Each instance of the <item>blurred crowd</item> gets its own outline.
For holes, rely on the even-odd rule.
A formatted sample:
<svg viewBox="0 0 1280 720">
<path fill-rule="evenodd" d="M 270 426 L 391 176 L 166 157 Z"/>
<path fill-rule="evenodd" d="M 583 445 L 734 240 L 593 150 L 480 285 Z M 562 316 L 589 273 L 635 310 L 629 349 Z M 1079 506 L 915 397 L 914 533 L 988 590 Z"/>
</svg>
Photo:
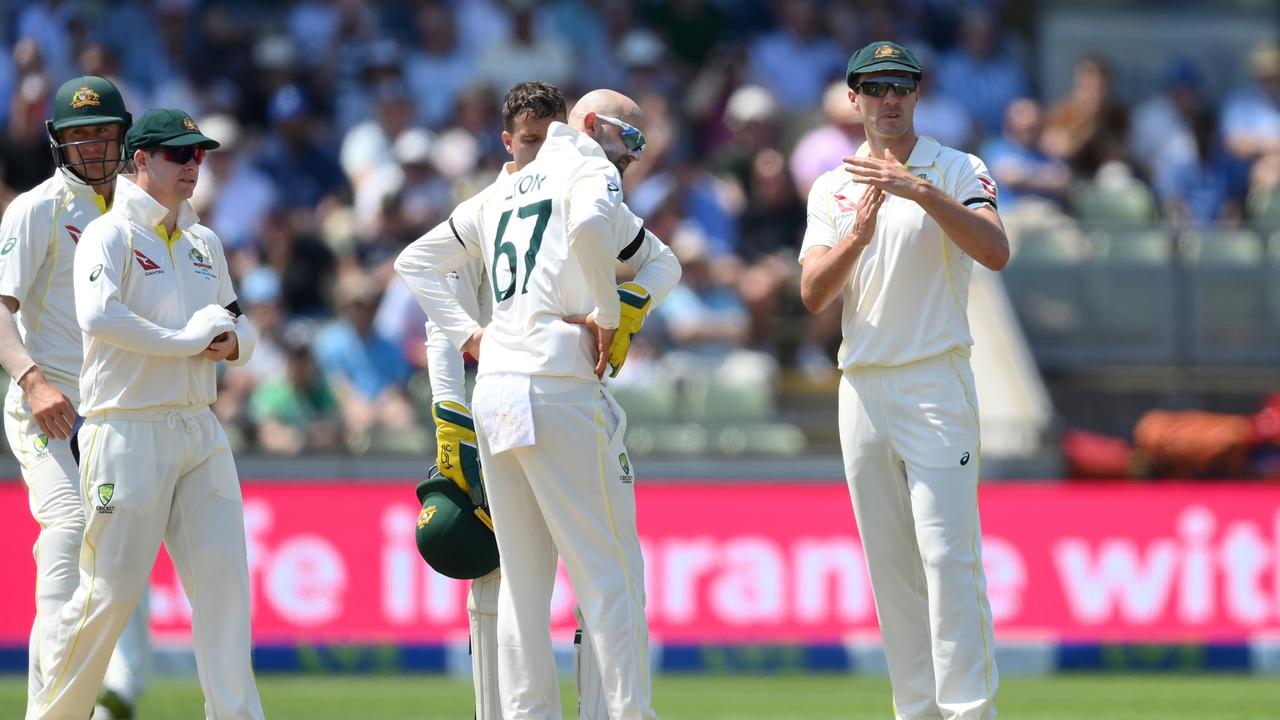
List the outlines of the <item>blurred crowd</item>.
<svg viewBox="0 0 1280 720">
<path fill-rule="evenodd" d="M 619 381 L 640 382 L 655 374 L 709 371 L 769 382 L 783 368 L 818 377 L 830 372 L 839 330 L 839 308 L 811 318 L 798 303 L 798 250 L 805 226 L 805 197 L 813 181 L 863 142 L 861 120 L 849 103 L 842 75 L 850 52 L 873 39 L 894 39 L 914 49 L 927 67 L 915 121 L 918 132 L 982 156 L 1000 182 L 1002 214 L 1056 217 L 1085 213 L 1092 193 L 1132 195 L 1137 213 L 1179 224 L 1239 222 L 1280 209 L 1280 48 L 1260 45 L 1248 55 L 1249 75 L 1212 104 L 1196 66 L 1171 56 L 1163 83 L 1149 98 L 1123 98 L 1113 91 L 1111 68 L 1099 57 L 1080 58 L 1067 94 L 1044 98 L 1035 90 L 1024 40 L 999 23 L 1000 3 L 779 0 L 456 0 L 237 2 L 229 0 L 31 0 L 9 5 L 0 21 L 0 205 L 47 177 L 53 169 L 44 127 L 53 90 L 75 74 L 103 74 L 119 84 L 135 117 L 155 106 L 187 109 L 223 147 L 205 162 L 194 205 L 227 246 L 241 300 L 263 337 L 252 363 L 226 371 L 217 412 L 247 445 L 278 454 L 346 447 L 360 452 L 383 430 L 412 444 L 429 423 L 422 312 L 390 269 L 400 248 L 446 217 L 456 203 L 488 184 L 504 160 L 499 102 L 512 83 L 536 78 L 554 83 L 570 98 L 595 87 L 614 87 L 635 97 L 645 112 L 649 147 L 625 175 L 627 202 L 675 252 L 685 267 L 683 282 L 656 312 Z"/>
</svg>

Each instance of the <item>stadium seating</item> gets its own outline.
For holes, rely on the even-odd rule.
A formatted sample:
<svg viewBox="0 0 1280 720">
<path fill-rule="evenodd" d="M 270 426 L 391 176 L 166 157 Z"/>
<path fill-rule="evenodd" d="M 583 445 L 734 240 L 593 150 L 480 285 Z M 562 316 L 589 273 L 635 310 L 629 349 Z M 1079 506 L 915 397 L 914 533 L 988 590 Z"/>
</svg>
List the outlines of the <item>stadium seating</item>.
<svg viewBox="0 0 1280 720">
<path fill-rule="evenodd" d="M 1257 364 L 1280 357 L 1274 335 L 1259 331 L 1268 326 L 1266 303 L 1266 268 L 1263 242 L 1249 229 L 1192 232 L 1182 237 L 1182 255 L 1187 273 L 1190 326 L 1190 354 L 1193 361 L 1214 364 Z"/>
</svg>

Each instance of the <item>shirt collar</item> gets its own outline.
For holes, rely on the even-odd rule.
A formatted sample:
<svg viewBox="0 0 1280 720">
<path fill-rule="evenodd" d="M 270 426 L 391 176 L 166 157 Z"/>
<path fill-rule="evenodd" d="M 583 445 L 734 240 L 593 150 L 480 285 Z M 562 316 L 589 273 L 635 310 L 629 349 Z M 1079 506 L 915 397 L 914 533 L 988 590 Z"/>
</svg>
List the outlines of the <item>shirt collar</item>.
<svg viewBox="0 0 1280 720">
<path fill-rule="evenodd" d="M 113 208 L 149 228 L 159 224 L 168 213 L 166 208 L 129 178 L 120 175 L 117 179 Z M 185 229 L 197 223 L 199 219 L 189 202 L 184 200 L 178 210 L 176 228 Z"/>
<path fill-rule="evenodd" d="M 905 165 L 909 167 L 927 167 L 933 164 L 942 148 L 939 142 L 929 136 L 918 136 L 917 141 Z M 869 143 L 864 141 L 855 155 L 866 157 L 871 153 Z"/>
<path fill-rule="evenodd" d="M 547 139 L 544 143 L 543 150 L 549 145 L 553 147 L 564 146 L 586 156 L 595 156 L 609 160 L 603 149 L 596 141 L 584 133 L 556 120 L 549 125 Z M 541 155 L 541 148 L 538 155 Z"/>
</svg>

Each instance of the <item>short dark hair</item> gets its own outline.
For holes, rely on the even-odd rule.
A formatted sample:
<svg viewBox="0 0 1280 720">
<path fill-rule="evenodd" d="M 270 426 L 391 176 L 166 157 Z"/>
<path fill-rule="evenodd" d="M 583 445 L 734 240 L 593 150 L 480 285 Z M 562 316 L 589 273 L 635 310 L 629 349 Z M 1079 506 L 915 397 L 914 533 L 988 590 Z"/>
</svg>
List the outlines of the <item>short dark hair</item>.
<svg viewBox="0 0 1280 720">
<path fill-rule="evenodd" d="M 504 99 L 502 109 L 504 129 L 509 132 L 514 130 L 515 121 L 520 117 L 527 114 L 537 118 L 567 118 L 566 100 L 558 88 L 548 83 L 539 81 L 517 83 L 507 93 Z"/>
</svg>

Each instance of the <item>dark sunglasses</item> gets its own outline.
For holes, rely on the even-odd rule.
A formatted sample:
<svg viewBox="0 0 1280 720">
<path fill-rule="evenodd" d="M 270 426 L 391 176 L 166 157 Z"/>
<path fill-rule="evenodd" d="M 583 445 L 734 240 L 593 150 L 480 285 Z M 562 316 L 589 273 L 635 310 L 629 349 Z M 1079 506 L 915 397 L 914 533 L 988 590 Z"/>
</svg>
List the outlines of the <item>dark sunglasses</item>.
<svg viewBox="0 0 1280 720">
<path fill-rule="evenodd" d="M 893 92 L 901 98 L 917 91 L 918 83 L 914 78 L 883 78 L 878 80 L 862 81 L 855 86 L 859 92 L 874 97 L 882 97 L 892 88 Z"/>
<path fill-rule="evenodd" d="M 647 140 L 643 132 L 637 128 L 619 119 L 613 117 L 602 115 L 597 113 L 596 117 L 600 120 L 612 125 L 619 127 L 621 131 L 621 138 L 625 147 L 631 152 L 637 155 L 643 151 L 647 144 Z"/>
<path fill-rule="evenodd" d="M 206 154 L 206 150 L 197 146 L 165 147 L 161 146 L 160 149 L 165 160 L 178 164 L 183 165 L 194 159 L 195 163 L 199 166 L 203 161 Z"/>
</svg>

